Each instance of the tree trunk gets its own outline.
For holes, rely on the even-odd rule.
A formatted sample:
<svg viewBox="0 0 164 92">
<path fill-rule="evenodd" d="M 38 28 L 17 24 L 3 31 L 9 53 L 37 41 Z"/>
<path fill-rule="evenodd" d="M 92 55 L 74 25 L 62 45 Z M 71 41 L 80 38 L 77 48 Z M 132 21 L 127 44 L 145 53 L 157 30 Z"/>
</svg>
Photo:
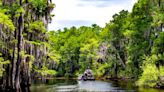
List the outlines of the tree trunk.
<svg viewBox="0 0 164 92">
<path fill-rule="evenodd" d="M 11 63 L 12 61 L 11 65 L 12 63 L 11 74 L 12 74 L 11 77 L 11 82 L 12 88 L 14 91 L 15 87 L 15 63 L 16 59 L 15 54 L 16 50 L 15 52 L 15 47 L 14 45 L 13 57 Z"/>
<path fill-rule="evenodd" d="M 45 33 L 39 32 L 41 33 L 37 33 L 39 30 L 32 29 L 33 32 L 29 32 L 28 30 L 30 27 L 30 22 L 41 21 L 44 23 L 45 19 L 44 21 L 45 16 L 51 15 L 49 13 L 47 14 L 47 11 L 49 12 L 51 12 L 49 10 L 42 13 L 46 13 L 46 14 L 46 15 L 42 15 L 39 13 L 37 13 L 38 11 L 32 9 L 36 7 L 30 4 L 32 3 L 29 4 L 29 0 L 3 0 L 1 1 L 3 5 L 4 6 L 9 7 L 9 11 L 11 10 L 12 4 L 15 4 L 19 6 L 24 9 L 25 12 L 6 12 L 8 16 L 12 16 L 14 17 L 9 17 L 12 21 L 15 27 L 15 32 L 11 30 L 3 25 L 0 25 L 0 37 L 2 41 L 2 43 L 6 43 L 1 45 L 4 47 L 1 47 L 0 45 L 0 53 L 2 53 L 2 58 L 5 60 L 3 61 L 10 60 L 10 64 L 2 64 L 2 66 L 5 70 L 3 73 L 2 79 L 1 77 L 0 80 L 0 86 L 4 91 L 8 91 L 21 92 L 29 91 L 29 89 L 28 89 L 31 83 L 31 77 L 30 65 L 31 60 L 29 59 L 33 59 L 32 55 L 36 59 L 34 63 L 35 63 L 40 69 L 43 65 L 41 61 L 47 53 L 42 51 L 42 46 L 39 46 L 35 45 L 32 43 L 30 41 L 34 41 L 39 40 L 43 42 L 47 42 L 45 40 Z M 47 24 L 43 24 L 43 25 L 45 28 Z M 26 41 L 28 41 L 30 42 L 26 44 L 25 44 Z M 24 23 L 28 24 L 24 27 Z M 49 0 L 47 7 L 48 7 L 49 3 L 50 2 Z M 19 16 L 15 16 L 18 14 L 20 14 Z M 47 22 L 45 23 L 48 23 L 48 20 L 46 20 Z M 31 18 L 28 17 L 31 16 Z M 12 51 L 12 53 L 9 52 Z M 8 89 L 9 87 L 9 91 Z"/>
<path fill-rule="evenodd" d="M 16 64 L 16 69 L 15 84 L 16 92 L 21 92 L 20 81 L 20 66 L 21 62 L 23 59 L 22 55 L 23 47 L 24 47 L 23 44 L 23 37 L 22 33 L 24 28 L 24 22 L 23 15 L 24 14 L 20 13 L 20 16 L 18 20 L 18 45 L 17 43 L 18 49 L 18 55 L 16 56 L 18 56 Z M 19 4 L 20 2 L 20 6 L 22 6 L 22 0 L 20 0 Z"/>
<path fill-rule="evenodd" d="M 114 78 L 118 78 L 118 68 L 117 63 L 118 62 L 114 63 Z"/>
<path fill-rule="evenodd" d="M 161 5 L 161 0 L 158 0 L 158 4 L 160 8 Z"/>
<path fill-rule="evenodd" d="M 10 78 L 11 74 L 10 69 L 11 71 L 10 66 L 10 64 L 7 65 L 6 78 L 6 89 L 10 89 L 11 85 L 10 81 L 11 83 L 11 76 Z"/>
</svg>

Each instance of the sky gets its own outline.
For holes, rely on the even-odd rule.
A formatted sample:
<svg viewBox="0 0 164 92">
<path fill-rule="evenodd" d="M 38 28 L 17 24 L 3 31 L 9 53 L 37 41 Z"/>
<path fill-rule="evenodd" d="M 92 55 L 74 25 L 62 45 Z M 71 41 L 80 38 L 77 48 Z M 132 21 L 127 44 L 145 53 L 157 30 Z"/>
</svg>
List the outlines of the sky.
<svg viewBox="0 0 164 92">
<path fill-rule="evenodd" d="M 104 27 L 106 23 L 108 23 L 112 18 L 112 17 L 115 13 L 119 13 L 119 11 L 124 10 L 126 10 L 131 11 L 134 4 L 137 0 L 52 0 L 53 4 L 54 2 L 56 6 L 52 12 L 55 16 L 53 18 L 51 23 L 49 24 L 48 29 L 49 30 L 55 30 L 62 29 L 65 27 L 69 28 L 73 26 L 77 27 L 84 26 L 90 26 L 93 24 L 97 24 L 102 27 Z"/>
</svg>

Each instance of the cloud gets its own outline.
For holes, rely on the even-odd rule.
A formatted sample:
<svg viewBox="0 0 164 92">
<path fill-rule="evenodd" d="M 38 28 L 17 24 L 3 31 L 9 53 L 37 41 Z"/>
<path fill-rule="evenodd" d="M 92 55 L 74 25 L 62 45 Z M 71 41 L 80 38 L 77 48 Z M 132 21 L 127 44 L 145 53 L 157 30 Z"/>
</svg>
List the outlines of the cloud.
<svg viewBox="0 0 164 92">
<path fill-rule="evenodd" d="M 69 24 L 68 25 L 76 24 L 76 26 L 83 25 L 90 25 L 88 24 L 92 23 L 92 21 L 84 20 L 74 20 L 76 21 L 72 20 L 61 20 L 57 22 L 62 25 Z M 63 23 L 64 23 L 65 24 L 63 24 Z"/>
<path fill-rule="evenodd" d="M 54 16 L 52 23 L 49 26 L 49 30 L 56 30 L 61 29 L 65 27 L 76 26 L 90 25 L 95 23 L 103 27 L 106 25 L 104 24 L 110 21 L 108 20 L 111 20 L 113 15 L 124 9 L 127 10 L 131 11 L 133 4 L 134 6 L 135 0 L 51 0 L 56 4 L 56 8 L 55 8 L 52 13 L 55 14 L 55 18 Z M 123 2 L 125 3 L 122 3 Z"/>
<path fill-rule="evenodd" d="M 126 2 L 130 0 L 80 0 L 78 1 L 82 1 L 77 5 L 82 7 L 86 6 L 90 6 L 101 7 L 107 7 L 111 5 L 115 5 L 116 4 L 117 5 L 126 3 L 128 3 Z"/>
</svg>

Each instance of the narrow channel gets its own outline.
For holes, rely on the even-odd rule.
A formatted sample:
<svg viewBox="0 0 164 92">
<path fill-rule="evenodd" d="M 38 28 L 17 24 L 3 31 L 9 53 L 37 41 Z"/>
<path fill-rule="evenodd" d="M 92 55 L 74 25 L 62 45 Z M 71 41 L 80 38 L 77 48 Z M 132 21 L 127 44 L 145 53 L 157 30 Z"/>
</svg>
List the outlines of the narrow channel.
<svg viewBox="0 0 164 92">
<path fill-rule="evenodd" d="M 107 80 L 109 81 L 105 80 L 107 81 L 100 80 L 90 81 L 80 81 L 74 80 L 58 79 L 52 79 L 54 80 L 50 79 L 52 80 L 45 80 L 44 83 L 39 80 L 35 81 L 35 83 L 31 86 L 30 90 L 32 91 L 30 92 L 162 92 L 164 91 L 159 89 L 145 88 L 138 88 L 134 86 L 134 82 L 130 81 L 122 81 L 118 80 L 117 82 L 117 80 L 113 81 Z"/>
</svg>

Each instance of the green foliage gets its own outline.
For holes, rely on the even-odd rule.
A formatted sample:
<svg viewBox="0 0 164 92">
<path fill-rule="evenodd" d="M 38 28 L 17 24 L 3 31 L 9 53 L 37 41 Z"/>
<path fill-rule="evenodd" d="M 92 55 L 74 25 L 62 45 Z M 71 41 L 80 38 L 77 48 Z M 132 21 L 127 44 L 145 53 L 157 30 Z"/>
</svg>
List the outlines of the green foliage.
<svg viewBox="0 0 164 92">
<path fill-rule="evenodd" d="M 31 71 L 33 70 L 38 73 L 42 76 L 56 75 L 62 77 L 64 76 L 69 77 L 75 77 L 84 72 L 88 68 L 92 69 L 96 77 L 102 77 L 106 76 L 115 77 L 134 78 L 138 80 L 137 83 L 140 86 L 148 86 L 153 87 L 159 84 L 163 85 L 162 79 L 164 76 L 164 52 L 163 54 L 164 48 L 164 35 L 163 28 L 164 20 L 163 9 L 163 5 L 159 4 L 158 0 L 139 0 L 134 6 L 131 12 L 123 10 L 118 13 L 113 15 L 113 19 L 102 28 L 95 24 L 89 27 L 83 26 L 78 28 L 74 27 L 68 28 L 64 28 L 63 30 L 53 31 L 48 31 L 47 33 L 46 26 L 48 25 L 45 23 L 50 21 L 43 22 L 41 18 L 45 18 L 45 20 L 49 20 L 55 15 L 51 15 L 50 12 L 55 6 L 54 4 L 49 4 L 47 0 L 28 0 L 30 5 L 25 6 L 21 6 L 16 3 L 11 4 L 11 6 L 7 5 L 2 5 L 2 0 L 0 0 L 0 24 L 5 35 L 1 35 L 0 42 L 0 49 L 3 49 L 0 53 L 4 53 L 5 50 L 5 56 L 0 55 L 0 77 L 5 70 L 3 66 L 12 62 L 4 61 L 4 57 L 7 58 L 12 57 L 13 52 L 16 51 L 13 55 L 17 54 L 23 56 L 21 57 L 29 60 L 28 64 Z M 24 22 L 24 28 L 23 33 L 19 34 L 22 38 L 24 44 L 20 46 L 24 46 L 23 50 L 17 53 L 18 38 L 15 38 L 14 32 L 19 33 L 17 28 L 20 23 L 17 23 L 19 19 L 21 14 L 23 14 Z M 12 30 L 9 35 L 8 29 Z M 24 0 L 22 4 L 26 4 L 26 1 Z M 33 15 L 29 13 L 34 12 Z M 9 40 L 9 42 L 4 42 Z M 15 47 L 11 49 L 14 45 Z"/>
<path fill-rule="evenodd" d="M 47 4 L 48 0 L 29 0 L 29 2 L 31 2 L 33 6 L 34 10 L 36 10 L 36 14 L 38 15 L 42 15 L 44 11 L 45 12 L 46 12 L 47 6 Z M 50 4 L 52 8 L 53 8 L 54 4 L 51 5 L 52 4 Z"/>
<path fill-rule="evenodd" d="M 159 69 L 160 76 L 164 77 L 164 66 L 160 66 Z"/>
<path fill-rule="evenodd" d="M 68 76 L 66 77 L 75 76 L 83 72 L 84 72 L 87 67 L 93 68 L 96 66 L 91 66 L 96 62 L 97 58 L 97 53 L 96 53 L 98 49 L 99 43 L 98 37 L 100 29 L 101 28 L 96 25 L 93 25 L 93 27 L 84 27 L 84 26 L 77 29 L 74 27 L 73 27 L 69 29 L 65 28 L 63 32 L 59 31 L 61 30 L 54 32 L 48 32 L 48 37 L 50 45 L 50 48 L 53 53 L 54 51 L 56 55 L 60 57 L 60 58 L 56 59 L 59 61 L 59 65 L 57 69 L 58 71 L 58 75 L 61 76 Z"/>
<path fill-rule="evenodd" d="M 46 67 L 41 68 L 43 69 L 37 70 L 36 71 L 42 75 L 40 76 L 54 75 L 52 76 L 56 75 L 56 71 L 54 70 L 47 69 Z"/>
<path fill-rule="evenodd" d="M 160 82 L 159 77 L 163 77 L 164 76 L 163 73 L 162 69 L 163 71 L 163 66 L 161 66 L 161 65 L 157 67 L 158 61 L 162 59 L 163 57 L 162 55 L 158 55 L 154 54 L 155 55 L 145 57 L 145 61 L 144 59 L 142 66 L 143 72 L 137 83 L 139 86 L 146 86 L 155 87 L 157 84 L 158 83 Z"/>
<path fill-rule="evenodd" d="M 35 21 L 31 23 L 30 23 L 29 27 L 30 27 L 28 31 L 31 32 L 35 31 L 45 33 L 46 31 L 46 29 L 43 22 L 41 21 Z"/>
<path fill-rule="evenodd" d="M 59 63 L 60 58 L 61 60 L 61 55 L 56 51 L 54 50 L 52 51 L 48 54 L 49 58 L 56 62 L 57 63 Z"/>
<path fill-rule="evenodd" d="M 8 28 L 13 31 L 15 28 L 11 20 L 8 15 L 4 14 L 4 12 L 0 10 L 0 24 L 3 25 L 3 26 Z"/>
<path fill-rule="evenodd" d="M 157 85 L 158 80 L 159 72 L 156 66 L 152 64 L 147 64 L 144 68 L 144 70 L 142 75 L 138 81 L 138 85 L 143 86 L 143 85 L 146 86 L 155 87 L 156 83 Z"/>
<path fill-rule="evenodd" d="M 13 5 L 14 9 L 12 10 L 16 10 L 12 12 L 16 13 L 15 17 L 19 18 L 21 12 L 22 13 L 24 14 L 25 12 L 25 10 L 23 9 L 24 8 L 16 5 Z"/>
<path fill-rule="evenodd" d="M 29 2 L 31 2 L 34 6 L 35 8 L 39 7 L 37 8 L 41 9 L 46 7 L 47 0 L 29 0 Z"/>
<path fill-rule="evenodd" d="M 162 54 L 164 50 L 163 46 L 164 42 L 163 39 L 164 41 L 164 32 L 160 32 L 159 35 L 159 37 L 154 40 L 154 45 L 152 51 L 153 54 L 161 53 Z"/>
<path fill-rule="evenodd" d="M 55 5 L 48 0 L 0 0 L 0 80 L 2 80 L 2 82 L 6 82 L 12 80 L 13 78 L 18 81 L 14 81 L 7 83 L 0 83 L 2 84 L 0 88 L 1 89 L 5 88 L 10 85 L 9 91 L 11 87 L 17 90 L 23 90 L 22 83 L 26 85 L 30 85 L 31 81 L 33 80 L 31 76 L 31 75 L 36 74 L 35 78 L 42 77 L 53 77 L 56 73 L 55 67 L 56 68 L 60 58 L 60 54 L 57 53 L 56 50 L 52 49 L 50 46 L 47 35 L 47 30 L 48 22 L 50 22 L 51 18 L 53 15 L 50 14 Z M 12 85 L 13 83 L 17 85 Z"/>
<path fill-rule="evenodd" d="M 96 69 L 95 73 L 97 74 L 94 74 L 98 77 L 103 77 L 107 69 L 111 69 L 109 68 L 111 67 L 109 63 L 106 63 L 102 64 L 98 64 L 98 69 Z"/>
<path fill-rule="evenodd" d="M 163 33 L 162 29 L 158 29 L 161 27 L 161 23 L 163 23 L 163 16 L 161 12 L 162 11 L 161 6 L 159 9 L 158 3 L 153 3 L 148 0 L 139 0 L 134 6 L 132 12 L 130 12 L 123 10 L 113 16 L 113 18 L 104 28 L 100 28 L 98 25 L 94 24 L 90 27 L 83 26 L 79 28 L 73 27 L 69 29 L 65 27 L 63 31 L 59 30 L 55 32 L 48 32 L 49 36 L 50 46 L 52 52 L 54 51 L 58 55 L 62 57 L 58 58 L 59 64 L 57 70 L 59 76 L 66 76 L 68 77 L 77 76 L 82 73 L 88 68 L 92 69 L 94 71 L 94 75 L 98 77 L 110 76 L 111 77 L 117 77 L 132 78 L 139 79 L 138 82 L 139 85 L 155 86 L 161 80 L 158 80 L 159 75 L 163 76 L 163 66 L 157 66 L 163 64 L 163 37 Z M 103 43 L 106 43 L 107 50 L 101 50 L 101 45 L 103 48 Z M 154 73 L 159 74 L 157 75 L 151 75 Z M 153 69 L 153 71 L 149 71 L 149 69 Z M 103 55 L 98 53 L 103 52 Z M 145 77 L 149 76 L 150 78 Z"/>
<path fill-rule="evenodd" d="M 4 65 L 6 65 L 10 63 L 10 61 L 9 60 L 5 61 L 4 58 L 3 59 L 1 52 L 0 55 L 0 77 L 3 76 L 3 73 L 5 70 L 3 66 Z"/>
</svg>

